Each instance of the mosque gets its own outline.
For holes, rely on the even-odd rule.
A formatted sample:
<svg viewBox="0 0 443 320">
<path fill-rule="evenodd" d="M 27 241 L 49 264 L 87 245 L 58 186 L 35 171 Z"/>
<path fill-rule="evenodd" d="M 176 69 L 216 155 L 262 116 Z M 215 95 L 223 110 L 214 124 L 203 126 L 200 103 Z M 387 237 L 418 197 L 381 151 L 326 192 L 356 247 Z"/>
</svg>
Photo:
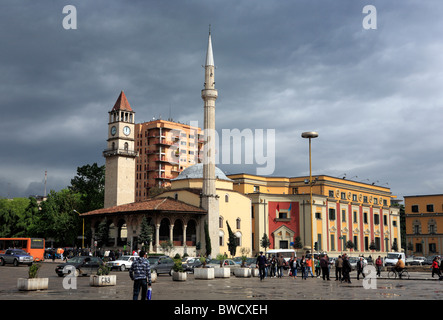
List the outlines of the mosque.
<svg viewBox="0 0 443 320">
<path fill-rule="evenodd" d="M 215 165 L 215 102 L 218 96 L 215 86 L 215 68 L 212 47 L 211 32 L 209 34 L 205 66 L 205 83 L 201 93 L 204 104 L 204 152 L 202 162 L 184 169 L 171 183 L 170 189 L 151 199 L 135 202 L 135 165 L 138 155 L 134 143 L 135 113 L 130 106 L 123 91 L 109 114 L 107 149 L 103 152 L 106 162 L 104 208 L 82 214 L 82 217 L 89 219 L 93 239 L 100 223 L 105 219 L 109 229 L 109 240 L 105 247 L 117 249 L 123 248 L 140 249 L 142 245 L 148 245 L 150 252 L 162 252 L 161 242 L 171 242 L 174 246 L 171 254 L 206 255 L 206 239 L 210 238 L 212 258 L 221 253 L 228 253 L 229 227 L 236 237 L 238 255 L 244 247 L 244 252 L 251 253 L 252 230 L 251 213 L 251 200 L 246 196 L 234 190 L 233 182 Z M 154 231 L 153 240 L 150 244 L 139 243 L 140 228 L 143 217 L 147 218 Z M 92 247 L 96 244 L 93 240 Z"/>
</svg>

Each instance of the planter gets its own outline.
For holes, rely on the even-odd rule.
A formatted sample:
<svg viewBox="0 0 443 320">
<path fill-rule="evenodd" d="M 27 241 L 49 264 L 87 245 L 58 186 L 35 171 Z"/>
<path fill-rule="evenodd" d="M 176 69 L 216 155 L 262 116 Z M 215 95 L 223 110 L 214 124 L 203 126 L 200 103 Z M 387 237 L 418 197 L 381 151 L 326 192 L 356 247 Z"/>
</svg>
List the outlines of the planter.
<svg viewBox="0 0 443 320">
<path fill-rule="evenodd" d="M 214 268 L 214 274 L 215 278 L 228 278 L 230 277 L 231 269 L 229 268 Z"/>
<path fill-rule="evenodd" d="M 48 284 L 49 278 L 30 278 L 32 279 L 24 278 L 18 278 L 17 284 L 18 290 L 24 291 L 39 290 L 43 290 L 48 289 Z"/>
<path fill-rule="evenodd" d="M 238 277 L 243 277 L 248 278 L 246 277 L 251 277 L 251 269 L 249 268 L 236 268 L 234 271 L 235 276 Z"/>
<path fill-rule="evenodd" d="M 187 273 L 185 272 L 174 272 L 172 275 L 173 282 L 174 281 L 186 281 L 187 279 Z"/>
<path fill-rule="evenodd" d="M 216 278 L 215 277 L 214 268 L 194 268 L 194 275 L 195 279 L 202 279 L 207 280 Z"/>
<path fill-rule="evenodd" d="M 90 278 L 90 286 L 99 286 L 97 287 L 104 286 L 112 286 L 116 285 L 116 275 L 99 275 L 101 276 L 95 275 L 91 275 Z"/>
<path fill-rule="evenodd" d="M 253 269 L 251 269 L 251 273 L 253 277 L 258 277 L 260 276 L 259 271 L 259 269 L 255 268 Z"/>
</svg>

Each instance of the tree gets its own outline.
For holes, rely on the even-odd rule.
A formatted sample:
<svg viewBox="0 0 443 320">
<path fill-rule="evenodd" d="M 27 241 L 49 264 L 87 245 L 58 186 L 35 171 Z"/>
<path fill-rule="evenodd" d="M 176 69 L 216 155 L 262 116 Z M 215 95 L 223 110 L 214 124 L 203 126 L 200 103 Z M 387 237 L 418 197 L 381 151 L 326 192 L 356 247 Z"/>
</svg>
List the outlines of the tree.
<svg viewBox="0 0 443 320">
<path fill-rule="evenodd" d="M 228 244 L 228 249 L 231 255 L 231 256 L 235 256 L 236 252 L 237 244 L 237 238 L 233 232 L 232 231 L 228 222 L 227 220 L 226 222 L 228 230 L 229 237 Z"/>
<path fill-rule="evenodd" d="M 205 222 L 204 224 L 205 238 L 206 256 L 208 256 L 210 255 L 212 251 L 210 235 L 209 234 L 208 225 L 206 221 Z"/>
<path fill-rule="evenodd" d="M 140 242 L 144 244 L 144 251 L 150 252 L 149 251 L 149 246 L 152 241 L 153 231 L 153 227 L 150 225 L 146 216 L 144 216 L 142 220 L 141 227 L 140 225 L 141 230 L 140 234 L 138 238 Z"/>
<path fill-rule="evenodd" d="M 349 239 L 346 243 L 346 247 L 347 249 L 351 249 L 351 250 L 355 248 L 355 244 L 350 240 Z"/>
<path fill-rule="evenodd" d="M 264 247 L 266 252 L 266 249 L 270 247 L 271 244 L 269 239 L 266 233 L 265 233 L 262 238 L 260 242 L 261 247 Z"/>
<path fill-rule="evenodd" d="M 105 219 L 99 223 L 97 230 L 95 234 L 96 239 L 99 247 L 102 246 L 106 246 L 107 243 L 109 238 L 109 227 L 107 222 L 107 218 L 105 216 Z"/>
<path fill-rule="evenodd" d="M 82 213 L 103 208 L 104 204 L 105 165 L 99 167 L 96 163 L 90 165 L 86 165 L 77 168 L 77 176 L 71 179 L 71 185 L 68 189 L 75 193 L 80 193 L 81 204 L 77 210 Z"/>
<path fill-rule="evenodd" d="M 166 255 L 170 255 L 168 254 L 173 250 L 174 246 L 172 242 L 170 241 L 165 241 L 160 244 L 162 250 Z"/>
<path fill-rule="evenodd" d="M 301 238 L 298 236 L 297 236 L 294 241 L 294 245 L 293 245 L 295 249 L 299 249 L 303 248 L 303 243 L 302 245 Z"/>
</svg>

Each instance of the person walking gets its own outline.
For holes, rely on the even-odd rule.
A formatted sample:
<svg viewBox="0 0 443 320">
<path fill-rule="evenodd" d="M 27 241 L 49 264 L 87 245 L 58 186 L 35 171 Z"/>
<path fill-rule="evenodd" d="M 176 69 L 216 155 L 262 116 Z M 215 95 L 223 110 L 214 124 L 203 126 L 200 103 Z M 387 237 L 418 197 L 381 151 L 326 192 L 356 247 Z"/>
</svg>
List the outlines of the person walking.
<svg viewBox="0 0 443 320">
<path fill-rule="evenodd" d="M 343 260 L 341 255 L 339 255 L 335 262 L 335 269 L 336 281 L 340 281 L 342 280 L 342 276 Z"/>
<path fill-rule="evenodd" d="M 364 262 L 362 257 L 361 256 L 357 262 L 356 266 L 357 272 L 357 280 L 359 280 L 359 275 L 361 274 L 363 277 L 364 280 L 365 276 L 363 272 L 364 266 Z"/>
<path fill-rule="evenodd" d="M 289 262 L 290 272 L 290 276 L 291 276 L 295 279 L 296 279 L 297 273 L 297 258 L 292 256 Z"/>
<path fill-rule="evenodd" d="M 140 300 L 146 300 L 146 296 L 148 287 L 151 287 L 151 271 L 149 262 L 146 258 L 146 254 L 144 251 L 140 251 L 139 256 L 132 264 L 129 270 L 129 274 L 130 278 L 134 281 L 133 292 L 133 300 L 138 300 L 139 292 L 140 294 L 140 287 L 142 296 Z"/>
<path fill-rule="evenodd" d="M 306 277 L 308 277 L 310 272 L 311 276 L 312 279 L 314 276 L 312 270 L 312 257 L 310 256 L 308 257 L 307 255 L 306 260 Z"/>
<path fill-rule="evenodd" d="M 440 277 L 441 273 L 440 275 L 440 268 L 439 266 L 437 257 L 434 257 L 432 264 L 432 276 L 433 278 L 435 273 L 436 274 Z"/>
<path fill-rule="evenodd" d="M 317 278 L 319 278 L 321 275 L 321 270 L 320 259 L 316 258 L 314 263 L 315 265 L 315 273 Z"/>
<path fill-rule="evenodd" d="M 277 274 L 278 278 L 282 278 L 283 274 L 283 267 L 285 263 L 285 261 L 282 255 L 280 253 L 277 258 Z"/>
<path fill-rule="evenodd" d="M 329 273 L 329 260 L 327 256 L 325 255 L 323 255 L 320 260 L 320 264 L 321 270 L 323 276 L 323 280 L 330 280 Z"/>
<path fill-rule="evenodd" d="M 342 269 L 343 275 L 342 281 L 349 283 L 351 283 L 350 276 L 350 272 L 353 271 L 346 253 L 344 254 L 343 255 L 343 265 Z"/>
<path fill-rule="evenodd" d="M 376 268 L 376 276 L 381 277 L 381 269 L 383 265 L 383 260 L 382 262 L 381 256 L 378 256 L 378 257 L 375 262 Z"/>
<path fill-rule="evenodd" d="M 261 250 L 259 257 L 258 255 L 256 262 L 256 267 L 260 268 L 259 269 L 260 279 L 260 281 L 263 281 L 265 277 L 265 270 L 267 266 L 267 261 Z"/>
<path fill-rule="evenodd" d="M 301 260 L 300 261 L 301 271 L 302 275 L 302 279 L 305 279 L 305 281 L 307 277 L 306 268 L 306 260 L 305 256 L 302 256 Z"/>
</svg>

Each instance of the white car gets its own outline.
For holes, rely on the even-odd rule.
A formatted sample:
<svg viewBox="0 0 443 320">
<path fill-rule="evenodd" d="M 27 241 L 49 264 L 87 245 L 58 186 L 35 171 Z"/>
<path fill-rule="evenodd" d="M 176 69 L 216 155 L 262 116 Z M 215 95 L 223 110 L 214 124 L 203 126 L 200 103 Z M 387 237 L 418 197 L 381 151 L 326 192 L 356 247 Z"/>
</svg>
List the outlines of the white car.
<svg viewBox="0 0 443 320">
<path fill-rule="evenodd" d="M 413 256 L 406 258 L 405 264 L 408 265 L 421 265 L 425 262 L 426 258 L 424 257 Z"/>
<path fill-rule="evenodd" d="M 106 265 L 112 269 L 117 269 L 121 271 L 123 271 L 127 270 L 131 267 L 132 263 L 138 256 L 124 256 L 126 255 L 122 256 L 116 260 L 107 262 Z"/>
<path fill-rule="evenodd" d="M 356 267 L 357 263 L 360 259 L 360 257 L 350 257 L 349 260 L 352 270 L 356 270 Z M 366 266 L 368 263 L 366 259 L 364 257 L 363 259 L 363 266 Z"/>
</svg>

